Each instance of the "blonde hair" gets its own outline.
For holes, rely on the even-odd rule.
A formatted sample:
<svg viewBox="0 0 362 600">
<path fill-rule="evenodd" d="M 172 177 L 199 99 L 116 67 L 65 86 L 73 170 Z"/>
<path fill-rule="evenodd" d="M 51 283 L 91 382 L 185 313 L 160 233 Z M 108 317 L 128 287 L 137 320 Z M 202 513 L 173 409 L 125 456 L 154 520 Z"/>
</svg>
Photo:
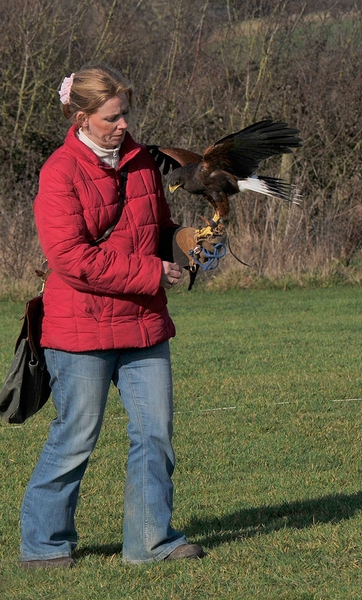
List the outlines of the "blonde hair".
<svg viewBox="0 0 362 600">
<path fill-rule="evenodd" d="M 75 72 L 70 92 L 69 103 L 62 105 L 62 111 L 65 118 L 69 120 L 76 120 L 78 112 L 84 112 L 87 116 L 94 113 L 107 101 L 122 93 L 126 95 L 130 104 L 132 103 L 132 92 L 131 85 L 122 74 L 112 67 L 100 63 L 98 64 L 85 65 Z"/>
</svg>

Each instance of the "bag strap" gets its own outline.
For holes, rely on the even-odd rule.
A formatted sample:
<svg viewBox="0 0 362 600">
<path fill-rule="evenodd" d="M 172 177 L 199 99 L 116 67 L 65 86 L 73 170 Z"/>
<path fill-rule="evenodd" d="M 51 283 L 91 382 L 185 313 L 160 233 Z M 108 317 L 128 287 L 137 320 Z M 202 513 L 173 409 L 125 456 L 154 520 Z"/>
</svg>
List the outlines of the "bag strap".
<svg viewBox="0 0 362 600">
<path fill-rule="evenodd" d="M 115 228 L 120 219 L 123 210 L 124 204 L 127 181 L 128 173 L 128 168 L 126 164 L 125 167 L 121 170 L 119 178 L 119 182 L 118 201 L 116 218 L 101 236 L 92 243 L 96 245 L 106 240 L 111 234 Z M 36 269 L 35 272 L 38 277 L 42 280 L 43 284 L 42 289 L 40 293 L 44 291 L 45 284 L 53 269 L 48 268 L 48 264 L 46 260 L 42 263 L 42 269 L 40 270 Z"/>
</svg>

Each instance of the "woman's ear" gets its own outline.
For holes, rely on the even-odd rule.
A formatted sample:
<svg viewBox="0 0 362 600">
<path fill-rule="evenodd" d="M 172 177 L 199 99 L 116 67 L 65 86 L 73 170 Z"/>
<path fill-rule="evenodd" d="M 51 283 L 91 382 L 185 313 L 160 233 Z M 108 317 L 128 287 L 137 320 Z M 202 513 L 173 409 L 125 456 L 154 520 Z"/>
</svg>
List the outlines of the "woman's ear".
<svg viewBox="0 0 362 600">
<path fill-rule="evenodd" d="M 88 123 L 88 115 L 86 115 L 86 113 L 82 111 L 77 111 L 75 119 L 77 124 L 81 127 L 87 127 Z"/>
</svg>

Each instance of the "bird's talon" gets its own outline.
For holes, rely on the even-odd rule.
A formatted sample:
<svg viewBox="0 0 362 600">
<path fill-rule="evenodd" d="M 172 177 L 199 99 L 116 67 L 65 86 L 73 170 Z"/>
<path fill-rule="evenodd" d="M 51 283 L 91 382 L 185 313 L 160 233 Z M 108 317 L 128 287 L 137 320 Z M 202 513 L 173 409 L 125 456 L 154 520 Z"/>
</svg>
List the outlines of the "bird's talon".
<svg viewBox="0 0 362 600">
<path fill-rule="evenodd" d="M 213 235 L 213 230 L 211 226 L 210 225 L 207 227 L 203 228 L 199 228 L 196 233 L 197 239 L 207 239 L 208 237 Z"/>
<path fill-rule="evenodd" d="M 216 236 L 223 236 L 225 233 L 225 226 L 221 223 L 220 222 L 215 226 L 213 228 L 211 224 L 210 226 L 203 228 L 199 228 L 196 232 L 196 236 L 197 240 L 205 240 L 212 239 Z"/>
</svg>

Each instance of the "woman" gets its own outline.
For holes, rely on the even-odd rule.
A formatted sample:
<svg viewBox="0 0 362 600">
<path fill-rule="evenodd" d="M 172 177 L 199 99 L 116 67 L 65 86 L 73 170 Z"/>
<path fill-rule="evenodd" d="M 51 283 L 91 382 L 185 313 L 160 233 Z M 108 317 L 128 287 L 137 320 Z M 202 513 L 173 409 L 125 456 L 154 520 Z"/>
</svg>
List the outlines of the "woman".
<svg viewBox="0 0 362 600">
<path fill-rule="evenodd" d="M 171 441 L 173 412 L 171 371 L 168 340 L 176 333 L 167 310 L 165 289 L 177 284 L 182 272 L 177 264 L 160 258 L 157 253 L 163 239 L 170 239 L 175 229 L 164 195 L 158 170 L 147 150 L 133 140 L 127 129 L 132 93 L 129 85 L 117 71 L 102 65 L 84 67 L 64 80 L 60 92 L 63 115 L 73 123 L 62 146 L 48 159 L 41 171 L 34 211 L 40 242 L 51 271 L 45 287 L 42 339 L 57 417 L 51 424 L 49 435 L 24 497 L 21 514 L 22 540 L 20 561 L 24 568 L 73 566 L 72 552 L 78 543 L 74 517 L 81 481 L 100 432 L 108 391 L 112 381 L 117 386 L 129 418 L 128 433 L 130 443 L 124 497 L 123 561 L 136 564 L 167 559 L 203 557 L 202 547 L 187 543 L 184 535 L 171 528 L 174 457 Z M 103 234 L 111 225 L 115 228 L 109 236 Z M 119 182 L 127 177 L 125 191 Z"/>
</svg>

